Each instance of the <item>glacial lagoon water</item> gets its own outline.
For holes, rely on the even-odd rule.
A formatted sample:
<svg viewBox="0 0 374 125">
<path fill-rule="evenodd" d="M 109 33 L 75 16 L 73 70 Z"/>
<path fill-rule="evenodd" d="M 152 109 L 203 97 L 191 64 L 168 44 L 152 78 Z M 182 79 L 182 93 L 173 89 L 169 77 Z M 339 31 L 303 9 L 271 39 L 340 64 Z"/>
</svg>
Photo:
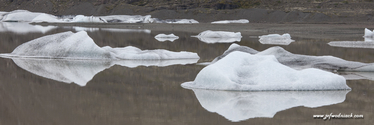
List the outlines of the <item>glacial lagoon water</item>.
<svg viewBox="0 0 374 125">
<path fill-rule="evenodd" d="M 164 29 L 156 28 L 153 24 L 143 25 L 131 25 L 131 28 L 116 27 L 52 26 L 40 26 L 11 24 L 2 24 L 0 31 L 0 53 L 10 53 L 18 46 L 28 41 L 47 35 L 68 31 L 75 32 L 85 30 L 88 34 L 100 47 L 105 46 L 118 47 L 133 46 L 142 49 L 164 49 L 172 51 L 187 51 L 196 53 L 201 57 L 197 62 L 189 60 L 173 62 L 153 62 L 131 61 L 118 62 L 88 61 L 78 60 L 74 61 L 41 59 L 37 60 L 0 58 L 0 96 L 1 124 L 90 124 L 203 124 L 212 125 L 220 124 L 224 125 L 231 124 L 301 124 L 373 124 L 374 84 L 374 73 L 368 72 L 341 72 L 337 73 L 348 79 L 347 84 L 352 90 L 344 91 L 299 91 L 243 92 L 185 89 L 181 87 L 182 83 L 194 80 L 197 74 L 205 66 L 198 63 L 210 62 L 226 50 L 232 43 L 205 43 L 194 36 L 206 30 L 224 30 L 224 26 L 211 25 L 201 28 L 202 23 L 197 30 Z M 317 25 L 316 28 L 304 29 L 309 26 L 297 25 L 291 28 L 287 25 L 268 25 L 260 26 L 252 24 L 251 28 L 240 30 L 242 36 L 241 41 L 235 43 L 261 51 L 273 46 L 281 46 L 286 50 L 296 54 L 313 55 L 317 56 L 330 55 L 347 60 L 368 63 L 374 62 L 374 49 L 366 48 L 330 46 L 328 43 L 332 41 L 363 41 L 364 28 L 360 26 L 341 27 L 326 25 Z M 288 32 L 295 42 L 285 45 L 260 44 L 258 36 L 270 34 L 283 34 Z M 332 114 L 354 114 L 363 115 L 364 119 L 334 119 L 328 120 L 314 119 L 313 115 Z M 153 38 L 160 33 L 169 34 L 174 34 L 180 38 L 172 42 L 168 41 L 160 42 Z M 235 32 L 235 28 L 228 28 L 228 30 Z M 64 76 L 60 74 L 71 74 L 71 76 Z M 232 27 L 240 28 L 240 24 Z M 181 25 L 173 25 L 177 27 Z"/>
</svg>

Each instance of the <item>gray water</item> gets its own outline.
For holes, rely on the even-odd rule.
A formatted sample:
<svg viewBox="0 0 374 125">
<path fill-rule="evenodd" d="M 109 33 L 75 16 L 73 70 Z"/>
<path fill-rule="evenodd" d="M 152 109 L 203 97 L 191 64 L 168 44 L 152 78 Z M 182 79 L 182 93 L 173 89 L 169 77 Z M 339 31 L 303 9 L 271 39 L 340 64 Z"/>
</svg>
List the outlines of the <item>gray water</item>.
<svg viewBox="0 0 374 125">
<path fill-rule="evenodd" d="M 347 84 L 353 90 L 345 92 L 293 92 L 273 93 L 225 92 L 190 90 L 182 88 L 180 84 L 189 81 L 193 81 L 197 74 L 205 66 L 196 64 L 159 66 L 142 66 L 132 67 L 116 65 L 103 67 L 84 87 L 73 83 L 68 84 L 60 81 L 38 75 L 18 66 L 12 59 L 0 58 L 0 113 L 0 124 L 26 124 L 37 125 L 52 124 L 91 125 L 96 124 L 100 125 L 105 124 L 111 125 L 122 124 L 202 124 L 214 125 L 219 124 L 225 125 L 230 124 L 306 124 L 373 124 L 374 84 L 374 74 L 368 73 L 356 80 L 348 80 Z M 242 27 L 238 25 L 228 27 L 213 25 L 202 27 L 203 25 L 193 26 L 198 30 L 183 30 L 176 28 L 166 29 L 158 28 L 154 25 L 130 25 L 128 29 L 124 26 L 111 26 L 116 30 L 109 30 L 102 27 L 87 30 L 90 37 L 100 46 L 123 47 L 131 45 L 143 49 L 166 49 L 172 51 L 187 51 L 196 52 L 201 58 L 198 62 L 209 62 L 224 52 L 232 44 L 226 43 L 207 44 L 191 36 L 208 29 L 217 29 L 233 31 L 241 31 L 243 38 L 237 43 L 261 51 L 276 45 L 261 44 L 258 40 L 257 36 L 275 33 L 290 33 L 294 42 L 286 46 L 280 45 L 286 50 L 296 54 L 313 55 L 330 55 L 351 61 L 366 62 L 374 62 L 374 49 L 368 48 L 351 48 L 330 46 L 326 43 L 333 41 L 363 41 L 363 26 L 352 26 L 339 28 L 339 26 L 319 25 L 308 29 L 309 25 L 297 25 L 293 27 L 286 25 L 253 25 Z M 54 27 L 49 30 L 30 30 L 25 26 L 18 29 L 9 26 L 5 29 L 0 30 L 0 53 L 9 53 L 20 44 L 46 35 L 67 31 L 76 31 L 72 26 Z M 324 121 L 323 119 L 314 119 L 313 115 L 332 114 L 356 114 L 363 115 L 364 119 L 333 119 Z M 173 33 L 180 38 L 172 42 L 159 42 L 153 37 L 160 33 Z M 215 113 L 212 109 L 233 111 L 231 116 L 221 112 Z M 261 100 L 253 98 L 269 97 L 269 95 L 279 100 Z M 261 113 L 274 113 L 274 116 L 261 117 Z M 230 116 L 236 118 L 241 116 L 245 117 L 234 121 Z M 255 105 L 264 105 L 264 109 L 260 109 Z M 94 67 L 91 65 L 82 63 L 83 66 Z M 299 102 L 300 98 L 310 101 Z M 309 102 L 323 102 L 314 105 Z M 185 27 L 176 24 L 175 27 Z M 32 64 L 34 61 L 25 61 Z M 349 73 L 339 73 L 344 75 Z M 227 103 L 231 105 L 223 105 Z"/>
</svg>

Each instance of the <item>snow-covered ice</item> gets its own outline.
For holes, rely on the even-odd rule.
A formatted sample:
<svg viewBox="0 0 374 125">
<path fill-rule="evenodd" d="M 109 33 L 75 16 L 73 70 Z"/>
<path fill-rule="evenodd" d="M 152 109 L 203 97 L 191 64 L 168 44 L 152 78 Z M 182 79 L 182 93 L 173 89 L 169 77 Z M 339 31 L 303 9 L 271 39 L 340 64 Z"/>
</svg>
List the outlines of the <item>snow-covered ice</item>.
<svg viewBox="0 0 374 125">
<path fill-rule="evenodd" d="M 222 24 L 237 23 L 248 23 L 250 22 L 246 19 L 241 19 L 237 20 L 226 20 L 218 21 L 210 22 L 213 24 Z"/>
<path fill-rule="evenodd" d="M 346 95 L 349 91 L 277 91 L 255 92 L 243 92 L 221 91 L 194 89 L 193 90 L 197 99 L 203 108 L 210 112 L 217 113 L 220 115 L 233 122 L 238 122 L 252 118 L 257 118 L 262 117 L 269 118 L 273 118 L 276 113 L 282 111 L 295 107 L 302 106 L 310 108 L 314 108 L 341 103 L 345 101 Z"/>
<path fill-rule="evenodd" d="M 295 54 L 289 52 L 282 48 L 278 46 L 272 47 L 265 50 L 261 52 L 259 52 L 249 47 L 245 46 L 240 46 L 237 44 L 233 44 L 220 56 L 216 57 L 213 62 L 217 61 L 222 58 L 223 58 L 230 53 L 237 51 L 245 52 L 248 53 L 256 55 L 274 55 L 280 63 L 291 67 L 295 69 L 316 68 L 327 70 L 336 71 L 368 71 L 373 72 L 374 70 L 374 64 L 372 63 L 365 63 L 343 60 L 343 59 L 332 56 L 314 56 Z"/>
<path fill-rule="evenodd" d="M 241 33 L 240 32 L 236 32 L 220 31 L 214 31 L 208 30 L 200 33 L 196 36 L 192 36 L 192 37 L 196 37 L 201 41 L 207 43 L 225 43 L 240 42 L 242 37 Z"/>
<path fill-rule="evenodd" d="M 173 34 L 167 34 L 169 35 L 165 34 L 159 34 L 155 36 L 155 39 L 161 42 L 168 41 L 174 42 L 172 41 L 179 39 L 179 37 Z"/>
<path fill-rule="evenodd" d="M 258 54 L 254 55 L 244 52 L 234 51 L 216 62 L 207 66 L 200 71 L 193 82 L 187 82 L 182 84 L 183 87 L 188 88 L 208 89 L 219 90 L 251 91 L 297 90 L 342 90 L 351 89 L 346 85 L 346 81 L 344 77 L 325 71 L 313 68 L 298 70 L 293 69 L 278 62 L 274 55 L 264 55 Z"/>
<path fill-rule="evenodd" d="M 138 48 L 131 46 L 120 48 L 113 48 L 108 46 L 102 47 L 97 46 L 93 40 L 89 37 L 85 31 L 81 31 L 76 33 L 70 31 L 66 32 L 50 35 L 38 38 L 22 44 L 15 49 L 12 53 L 8 54 L 2 54 L 2 56 L 34 58 L 52 58 L 75 59 L 124 59 L 147 60 L 153 60 L 176 59 L 197 59 L 200 57 L 195 53 L 182 51 L 180 52 L 174 52 L 166 50 L 161 49 L 151 50 L 141 50 Z"/>
<path fill-rule="evenodd" d="M 98 73 L 115 65 L 118 65 L 127 67 L 132 68 L 140 66 L 154 66 L 163 67 L 173 65 L 183 65 L 197 63 L 198 59 L 171 60 L 77 60 L 55 59 L 45 59 L 23 58 L 11 58 L 17 66 L 27 71 L 39 76 L 61 82 L 68 83 L 74 83 L 80 86 L 84 86 Z"/>
<path fill-rule="evenodd" d="M 259 38 L 260 43 L 265 44 L 283 45 L 288 45 L 292 42 L 294 42 L 294 40 L 292 40 L 290 34 L 286 33 L 282 35 L 278 34 L 272 34 L 259 36 L 260 40 Z"/>
<path fill-rule="evenodd" d="M 11 32 L 19 34 L 34 33 L 44 33 L 48 32 L 57 28 L 57 26 L 48 26 L 32 25 L 28 23 L 23 23 L 5 22 L 0 22 L 0 32 Z"/>
</svg>

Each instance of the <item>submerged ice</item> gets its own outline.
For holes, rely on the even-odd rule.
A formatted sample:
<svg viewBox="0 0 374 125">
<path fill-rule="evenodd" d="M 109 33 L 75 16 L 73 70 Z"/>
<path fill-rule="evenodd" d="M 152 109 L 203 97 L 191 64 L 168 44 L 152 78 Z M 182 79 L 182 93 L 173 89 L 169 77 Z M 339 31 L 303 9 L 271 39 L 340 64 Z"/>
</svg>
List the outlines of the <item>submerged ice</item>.
<svg viewBox="0 0 374 125">
<path fill-rule="evenodd" d="M 258 118 L 260 117 L 273 118 L 276 113 L 282 111 L 295 107 L 302 106 L 312 108 L 336 104 L 344 102 L 346 95 L 349 91 L 278 91 L 256 92 L 243 92 L 221 91 L 194 89 L 193 90 L 197 99 L 203 108 L 210 112 L 218 113 L 220 115 L 233 122 L 237 122 L 245 120 L 252 118 Z"/>
<path fill-rule="evenodd" d="M 294 40 L 292 40 L 290 34 L 287 33 L 282 35 L 278 34 L 272 34 L 259 36 L 260 40 L 259 38 L 260 43 L 264 44 L 268 44 L 283 45 L 288 45 L 292 42 L 294 42 Z"/>
<path fill-rule="evenodd" d="M 208 30 L 200 33 L 196 36 L 192 36 L 195 37 L 196 37 L 201 41 L 207 43 L 225 43 L 240 42 L 242 37 L 241 33 L 240 32 L 236 32 L 220 31 L 214 31 Z"/>
<path fill-rule="evenodd" d="M 196 59 L 200 57 L 195 53 L 182 51 L 180 52 L 174 52 L 166 50 L 159 49 L 155 50 L 141 50 L 135 47 L 131 46 L 120 48 L 113 48 L 108 46 L 102 47 L 97 46 L 93 40 L 89 37 L 85 31 L 82 31 L 75 33 L 69 31 L 65 32 L 46 36 L 32 40 L 28 42 L 24 43 L 16 48 L 12 53 L 8 54 L 2 54 L 2 56 L 18 57 L 39 58 L 53 58 L 76 59 L 124 59 L 147 60 L 153 60 L 176 59 Z"/>
<path fill-rule="evenodd" d="M 254 55 L 244 52 L 234 51 L 216 62 L 202 69 L 198 74 L 193 82 L 187 82 L 182 84 L 183 87 L 188 88 L 210 89 L 219 90 L 235 90 L 244 91 L 287 90 L 341 90 L 350 89 L 346 84 L 344 77 L 322 70 L 312 68 L 300 70 L 296 70 L 284 65 L 280 64 L 273 55 Z"/>
</svg>

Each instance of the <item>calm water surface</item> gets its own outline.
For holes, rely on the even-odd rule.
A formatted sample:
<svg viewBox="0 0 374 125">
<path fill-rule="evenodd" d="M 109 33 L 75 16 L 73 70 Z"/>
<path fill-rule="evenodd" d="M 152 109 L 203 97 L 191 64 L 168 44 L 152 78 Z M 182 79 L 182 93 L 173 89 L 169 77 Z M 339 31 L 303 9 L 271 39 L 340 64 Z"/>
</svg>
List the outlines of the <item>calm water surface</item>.
<svg viewBox="0 0 374 125">
<path fill-rule="evenodd" d="M 199 90 L 190 90 L 182 88 L 180 84 L 189 81 L 193 81 L 197 74 L 205 66 L 195 64 L 177 65 L 157 65 L 145 66 L 139 65 L 133 66 L 103 63 L 75 62 L 62 62 L 57 63 L 46 60 L 28 60 L 22 62 L 28 64 L 46 68 L 56 66 L 79 74 L 87 69 L 93 69 L 92 79 L 83 86 L 72 83 L 68 84 L 60 80 L 42 77 L 35 72 L 38 68 L 26 69 L 17 65 L 20 61 L 10 59 L 0 58 L 0 100 L 0 124 L 12 125 L 16 124 L 45 125 L 43 124 L 99 125 L 106 124 L 110 125 L 123 124 L 199 124 L 212 125 L 241 124 L 245 125 L 252 124 L 340 124 L 368 124 L 373 124 L 374 84 L 374 73 L 358 74 L 364 76 L 358 80 L 348 80 L 347 84 L 353 89 L 349 91 L 295 92 L 234 92 Z M 76 28 L 70 26 L 62 27 L 39 27 L 17 26 L 21 24 L 3 24 L 0 34 L 0 53 L 9 53 L 20 44 L 46 35 L 67 31 L 86 30 L 91 38 L 100 46 L 123 47 L 131 45 L 143 49 L 165 49 L 173 51 L 187 51 L 196 52 L 201 58 L 198 62 L 209 62 L 224 52 L 231 45 L 227 43 L 207 44 L 191 36 L 208 29 L 201 28 L 201 31 L 162 30 L 141 28 L 137 29 L 90 28 Z M 333 47 L 326 44 L 331 41 L 363 41 L 363 27 L 336 28 L 324 28 L 328 25 L 318 29 L 306 30 L 302 27 L 285 27 L 281 25 L 276 27 L 259 26 L 242 31 L 243 39 L 238 44 L 248 46 L 260 51 L 276 45 L 263 45 L 258 40 L 257 36 L 275 33 L 290 33 L 295 42 L 288 45 L 279 45 L 294 54 L 315 55 L 331 55 L 347 60 L 363 62 L 374 62 L 374 49 L 366 48 L 355 48 Z M 332 114 L 356 114 L 363 115 L 364 119 L 333 119 L 325 121 L 321 119 L 314 119 L 313 115 Z M 160 42 L 153 37 L 160 33 L 173 33 L 180 38 L 172 42 L 168 41 Z"/>
</svg>

